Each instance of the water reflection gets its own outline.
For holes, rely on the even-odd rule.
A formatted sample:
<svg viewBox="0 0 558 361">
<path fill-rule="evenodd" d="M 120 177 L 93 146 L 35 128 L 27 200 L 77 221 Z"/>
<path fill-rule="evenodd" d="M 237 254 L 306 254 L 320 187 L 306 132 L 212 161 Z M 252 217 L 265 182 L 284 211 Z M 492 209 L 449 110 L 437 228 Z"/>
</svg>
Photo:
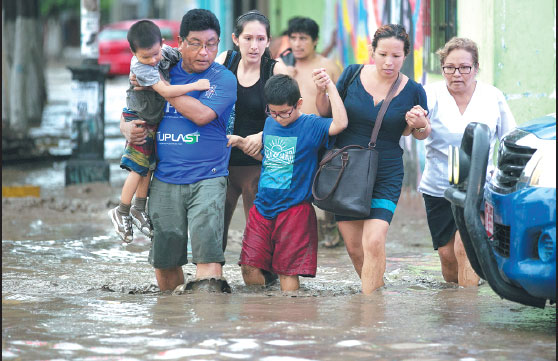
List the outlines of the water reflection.
<svg viewBox="0 0 558 361">
<path fill-rule="evenodd" d="M 361 295 L 359 281 L 344 255 L 321 253 L 321 263 L 316 279 L 302 279 L 301 291 L 291 294 L 282 293 L 277 285 L 268 288 L 244 287 L 239 267 L 233 262 L 225 265 L 224 272 L 233 289 L 233 294 L 186 293 L 180 296 L 157 292 L 152 267 L 147 262 L 148 242 L 140 241 L 124 246 L 105 234 L 78 238 L 30 240 L 2 240 L 3 359 L 177 359 L 221 360 L 236 359 L 284 360 L 302 359 L 311 360 L 426 359 L 447 360 L 462 359 L 487 360 L 544 359 L 555 359 L 555 306 L 540 310 L 503 301 L 485 285 L 479 288 L 463 289 L 446 284 L 439 274 L 431 270 L 432 256 L 401 255 L 389 259 L 385 287 L 369 296 Z M 194 273 L 194 265 L 186 265 L 184 273 Z"/>
</svg>

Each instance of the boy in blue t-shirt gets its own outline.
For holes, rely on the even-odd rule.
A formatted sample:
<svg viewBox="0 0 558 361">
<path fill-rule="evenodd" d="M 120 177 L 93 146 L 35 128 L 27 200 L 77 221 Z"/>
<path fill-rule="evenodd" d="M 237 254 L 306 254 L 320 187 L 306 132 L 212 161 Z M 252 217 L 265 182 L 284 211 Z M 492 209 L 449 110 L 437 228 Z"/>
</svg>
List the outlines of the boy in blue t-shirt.
<svg viewBox="0 0 558 361">
<path fill-rule="evenodd" d="M 315 277 L 317 265 L 317 223 L 315 211 L 311 203 L 312 197 L 311 189 L 313 178 L 318 166 L 318 150 L 324 146 L 328 147 L 328 137 L 336 135 L 346 128 L 348 120 L 344 106 L 335 85 L 330 79 L 324 69 L 316 69 L 312 74 L 317 87 L 326 90 L 330 97 L 333 118 L 324 118 L 311 114 L 304 114 L 300 111 L 303 100 L 296 80 L 286 75 L 275 75 L 266 82 L 264 89 L 264 95 L 268 105 L 266 111 L 269 116 L 266 120 L 263 132 L 263 147 L 261 153 L 253 157 L 263 162 L 256 198 L 250 211 L 244 234 L 240 262 L 244 280 L 247 285 L 265 285 L 270 273 L 278 274 L 282 291 L 294 291 L 300 287 L 299 276 Z M 229 144 L 244 149 L 244 138 L 232 134 L 229 138 Z"/>
<path fill-rule="evenodd" d="M 131 60 L 130 70 L 136 77 L 136 81 L 143 87 L 150 87 L 155 91 L 136 91 L 131 83 L 127 93 L 127 105 L 122 114 L 126 122 L 138 119 L 144 120 L 148 135 L 144 144 L 138 145 L 127 143 L 121 160 L 120 167 L 130 172 L 127 177 L 123 186 L 119 205 L 108 212 L 116 232 L 124 242 L 129 243 L 133 240 L 132 222 L 142 233 L 151 238 L 153 234 L 152 224 L 145 210 L 148 189 L 152 172 L 155 166 L 154 144 L 157 127 L 164 114 L 165 98 L 181 96 L 192 91 L 208 90 L 210 86 L 209 80 L 201 79 L 194 83 L 181 85 L 169 85 L 169 68 L 176 64 L 180 59 L 180 54 L 177 49 L 172 48 L 164 44 L 159 27 L 150 20 L 140 20 L 132 25 L 126 36 L 131 50 L 134 55 Z M 130 205 L 135 194 L 134 206 Z"/>
</svg>

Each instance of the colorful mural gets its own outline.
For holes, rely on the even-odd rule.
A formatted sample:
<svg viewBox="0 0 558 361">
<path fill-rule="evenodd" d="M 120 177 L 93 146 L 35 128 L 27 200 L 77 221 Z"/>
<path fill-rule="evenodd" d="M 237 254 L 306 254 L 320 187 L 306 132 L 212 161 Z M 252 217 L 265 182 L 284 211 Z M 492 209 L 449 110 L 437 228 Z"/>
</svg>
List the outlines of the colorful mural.
<svg viewBox="0 0 558 361">
<path fill-rule="evenodd" d="M 342 67 L 354 63 L 370 63 L 369 45 L 375 32 L 382 24 L 393 23 L 403 24 L 409 34 L 413 49 L 403 69 L 403 73 L 424 84 L 426 75 L 423 67 L 424 51 L 424 34 L 429 32 L 425 25 L 429 26 L 427 0 L 403 0 L 399 1 L 379 0 L 338 0 L 336 4 L 337 42 L 337 59 Z"/>
</svg>

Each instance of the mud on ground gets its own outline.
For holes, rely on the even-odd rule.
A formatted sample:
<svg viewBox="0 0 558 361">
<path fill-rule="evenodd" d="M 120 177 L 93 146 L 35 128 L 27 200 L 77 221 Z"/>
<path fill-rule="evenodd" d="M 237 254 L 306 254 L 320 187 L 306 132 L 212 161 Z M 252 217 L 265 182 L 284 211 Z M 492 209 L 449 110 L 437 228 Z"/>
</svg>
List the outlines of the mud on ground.
<svg viewBox="0 0 558 361">
<path fill-rule="evenodd" d="M 52 191 L 46 196 L 35 198 L 2 198 L 2 239 L 15 240 L 40 240 L 51 239 L 92 237 L 112 234 L 111 224 L 107 214 L 108 210 L 116 206 L 120 195 L 121 187 L 104 183 L 91 183 L 64 187 L 54 196 Z M 387 250 L 403 251 L 415 249 L 419 252 L 426 252 L 432 250 L 426 220 L 426 216 L 422 199 L 419 193 L 404 189 L 388 234 Z M 239 251 L 244 222 L 244 217 L 240 201 L 229 232 L 229 243 L 231 251 Z M 318 218 L 322 214 L 318 209 Z"/>
</svg>

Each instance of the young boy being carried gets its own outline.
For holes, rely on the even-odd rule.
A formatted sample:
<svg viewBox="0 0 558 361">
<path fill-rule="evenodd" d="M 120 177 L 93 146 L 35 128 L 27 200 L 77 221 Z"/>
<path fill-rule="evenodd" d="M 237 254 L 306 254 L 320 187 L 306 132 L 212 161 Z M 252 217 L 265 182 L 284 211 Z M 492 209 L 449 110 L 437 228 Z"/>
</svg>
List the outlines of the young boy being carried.
<svg viewBox="0 0 558 361">
<path fill-rule="evenodd" d="M 154 146 L 157 126 L 164 114 L 165 98 L 180 96 L 192 91 L 201 91 L 209 89 L 210 85 L 208 79 L 201 79 L 195 83 L 183 85 L 168 85 L 168 70 L 180 60 L 180 52 L 164 44 L 159 27 L 149 20 L 142 20 L 135 23 L 128 32 L 127 37 L 131 50 L 134 55 L 131 61 L 130 70 L 135 76 L 140 86 L 150 87 L 155 91 L 143 90 L 134 90 L 132 83 L 127 91 L 127 106 L 123 111 L 123 116 L 126 122 L 138 119 L 146 121 L 147 134 L 146 142 L 141 145 L 134 145 L 127 143 L 121 160 L 120 167 L 130 172 L 126 179 L 122 189 L 120 205 L 108 212 L 117 233 L 124 242 L 129 243 L 133 240 L 132 222 L 145 236 L 152 237 L 152 225 L 146 211 L 147 194 L 152 172 L 155 167 L 155 159 Z M 135 193 L 135 198 L 133 207 L 131 203 Z M 158 70 L 162 70 L 163 80 Z"/>
<path fill-rule="evenodd" d="M 331 101 L 333 118 L 323 118 L 313 114 L 301 114 L 302 99 L 297 81 L 286 75 L 275 75 L 268 80 L 264 88 L 264 95 L 268 105 L 266 111 L 269 116 L 266 120 L 263 132 L 263 149 L 255 158 L 263 161 L 258 190 L 254 204 L 250 211 L 243 238 L 243 244 L 239 262 L 246 285 L 265 285 L 270 274 L 278 274 L 282 291 L 293 291 L 299 289 L 299 276 L 315 277 L 317 266 L 317 223 L 315 211 L 311 203 L 312 199 L 311 187 L 318 163 L 317 158 L 318 150 L 323 146 L 328 146 L 329 136 L 336 135 L 346 128 L 348 120 L 344 106 L 335 85 L 329 78 L 324 69 L 316 69 L 313 74 L 317 86 L 327 88 Z M 231 135 L 228 144 L 243 149 L 244 141 L 242 137 Z"/>
</svg>

